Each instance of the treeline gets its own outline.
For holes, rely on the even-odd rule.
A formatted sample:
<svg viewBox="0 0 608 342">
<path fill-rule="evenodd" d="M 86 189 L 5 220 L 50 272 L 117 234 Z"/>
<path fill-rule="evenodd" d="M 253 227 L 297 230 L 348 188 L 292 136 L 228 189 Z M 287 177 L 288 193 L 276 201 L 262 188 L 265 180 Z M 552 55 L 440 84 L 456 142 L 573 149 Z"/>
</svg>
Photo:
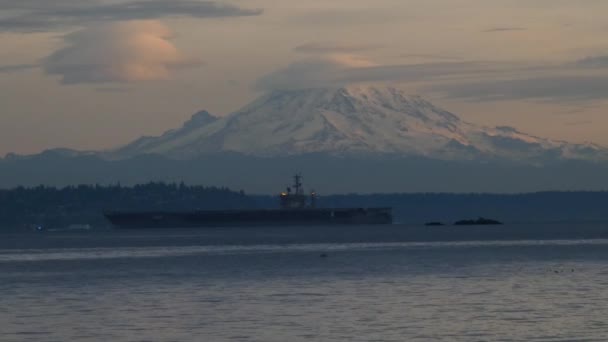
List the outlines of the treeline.
<svg viewBox="0 0 608 342">
<path fill-rule="evenodd" d="M 103 210 L 175 210 L 252 208 L 256 204 L 241 191 L 236 192 L 226 188 L 216 187 L 194 186 L 174 183 L 152 182 L 131 187 L 121 186 L 120 184 L 104 186 L 100 185 L 89 185 L 69 186 L 61 188 L 42 186 L 28 188 L 20 187 L 0 191 L 0 228 L 30 228 L 40 225 L 47 227 L 65 228 L 71 225 L 90 225 L 94 227 L 109 225 L 103 216 Z"/>
</svg>

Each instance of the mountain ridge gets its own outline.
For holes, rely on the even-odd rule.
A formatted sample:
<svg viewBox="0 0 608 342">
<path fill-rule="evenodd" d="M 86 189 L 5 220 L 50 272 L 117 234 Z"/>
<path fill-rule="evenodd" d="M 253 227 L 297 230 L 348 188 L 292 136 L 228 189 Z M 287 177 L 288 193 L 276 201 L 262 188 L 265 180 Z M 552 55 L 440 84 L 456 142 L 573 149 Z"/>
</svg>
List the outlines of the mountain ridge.
<svg viewBox="0 0 608 342">
<path fill-rule="evenodd" d="M 124 159 L 140 154 L 158 154 L 175 159 L 191 159 L 208 153 L 235 152 L 254 156 L 271 157 L 317 153 L 347 156 L 394 155 L 405 157 L 419 156 L 444 160 L 501 160 L 542 164 L 556 159 L 598 161 L 608 160 L 608 150 L 596 144 L 574 144 L 563 141 L 547 139 L 524 133 L 513 127 L 506 126 L 488 127 L 472 124 L 416 95 L 410 95 L 397 87 L 372 85 L 352 85 L 343 87 L 315 88 L 274 91 L 261 96 L 241 109 L 225 117 L 214 116 L 205 111 L 197 113 L 180 128 L 168 131 L 158 137 L 143 137 L 117 149 L 105 152 L 104 156 L 111 159 Z"/>
</svg>

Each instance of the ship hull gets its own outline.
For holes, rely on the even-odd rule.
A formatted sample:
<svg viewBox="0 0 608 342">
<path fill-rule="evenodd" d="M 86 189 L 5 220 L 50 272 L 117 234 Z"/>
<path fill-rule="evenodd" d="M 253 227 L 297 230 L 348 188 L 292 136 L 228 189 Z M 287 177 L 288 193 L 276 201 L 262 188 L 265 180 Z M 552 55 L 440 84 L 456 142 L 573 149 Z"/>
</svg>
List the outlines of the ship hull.
<svg viewBox="0 0 608 342">
<path fill-rule="evenodd" d="M 184 228 L 207 227 L 242 226 L 283 226 L 306 225 L 342 225 L 365 224 L 392 224 L 392 213 L 390 208 L 341 208 L 337 209 L 325 208 L 323 209 L 271 210 L 223 210 L 182 212 L 160 211 L 136 212 L 123 212 L 117 211 L 104 213 L 105 217 L 117 228 L 131 229 L 150 228 Z"/>
</svg>

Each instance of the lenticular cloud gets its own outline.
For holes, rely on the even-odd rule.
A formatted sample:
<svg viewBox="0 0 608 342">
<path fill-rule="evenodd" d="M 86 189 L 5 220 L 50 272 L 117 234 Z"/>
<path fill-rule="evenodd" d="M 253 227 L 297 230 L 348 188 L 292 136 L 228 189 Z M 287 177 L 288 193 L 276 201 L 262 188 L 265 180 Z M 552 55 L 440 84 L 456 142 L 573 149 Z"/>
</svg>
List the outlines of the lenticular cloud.
<svg viewBox="0 0 608 342">
<path fill-rule="evenodd" d="M 55 52 L 44 60 L 44 69 L 49 74 L 62 76 L 62 83 L 69 84 L 81 83 L 126 82 L 161 80 L 169 78 L 174 69 L 182 67 L 195 66 L 200 64 L 195 60 L 185 57 L 170 41 L 172 34 L 168 28 L 158 21 L 131 21 L 125 22 L 104 24 L 87 28 L 64 36 L 66 46 Z"/>
</svg>

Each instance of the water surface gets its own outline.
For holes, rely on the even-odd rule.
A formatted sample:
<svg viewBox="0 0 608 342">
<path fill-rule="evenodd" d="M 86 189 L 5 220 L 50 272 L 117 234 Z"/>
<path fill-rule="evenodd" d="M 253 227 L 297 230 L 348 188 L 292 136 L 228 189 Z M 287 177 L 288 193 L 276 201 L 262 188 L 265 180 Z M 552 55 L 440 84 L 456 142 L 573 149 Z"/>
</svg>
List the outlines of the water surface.
<svg viewBox="0 0 608 342">
<path fill-rule="evenodd" d="M 442 238 L 436 234 L 430 239 L 416 232 L 393 227 L 383 231 L 378 226 L 374 235 L 368 230 L 279 230 L 272 228 L 257 230 L 73 232 L 50 234 L 3 235 L 0 245 L 0 341 L 429 341 L 604 341 L 608 333 L 608 241 L 583 234 L 571 239 L 491 239 L 482 234 L 480 239 Z M 579 228 L 602 232 L 604 226 Z M 537 227 L 543 232 L 551 227 Z M 521 230 L 529 233 L 533 226 Z"/>
</svg>

